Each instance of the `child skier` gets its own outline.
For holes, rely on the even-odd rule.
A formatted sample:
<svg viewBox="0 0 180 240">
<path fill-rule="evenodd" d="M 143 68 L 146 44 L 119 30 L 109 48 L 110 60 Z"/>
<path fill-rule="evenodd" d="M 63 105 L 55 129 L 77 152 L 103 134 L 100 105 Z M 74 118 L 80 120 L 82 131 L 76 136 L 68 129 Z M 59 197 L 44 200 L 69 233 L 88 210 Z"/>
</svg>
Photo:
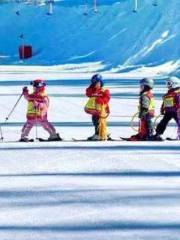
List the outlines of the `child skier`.
<svg viewBox="0 0 180 240">
<path fill-rule="evenodd" d="M 163 116 L 163 118 L 158 125 L 156 129 L 156 133 L 154 137 L 154 140 L 159 140 L 159 141 L 163 140 L 161 136 L 164 132 L 170 120 L 173 119 L 175 120 L 178 128 L 177 135 L 177 137 L 180 141 L 180 79 L 176 77 L 169 77 L 171 78 L 167 79 L 166 84 L 168 89 L 167 93 L 163 96 L 163 102 L 161 108 L 161 113 Z"/>
<path fill-rule="evenodd" d="M 147 78 L 142 78 L 144 79 L 140 80 L 140 89 L 139 108 L 139 127 L 138 134 L 134 135 L 127 139 L 125 140 L 132 141 L 145 141 L 152 140 L 153 134 L 153 124 L 152 119 L 154 116 L 154 99 L 152 91 L 154 83 L 153 79 Z"/>
<path fill-rule="evenodd" d="M 110 99 L 110 94 L 108 89 L 104 89 L 103 87 L 104 85 L 102 77 L 100 74 L 96 74 L 92 76 L 90 85 L 86 90 L 86 96 L 90 98 L 89 99 L 85 107 L 85 110 L 87 113 L 92 115 L 92 122 L 95 128 L 95 132 L 92 136 L 87 139 L 89 140 L 105 140 L 108 138 L 106 130 L 106 119 L 110 113 L 108 104 Z"/>
<path fill-rule="evenodd" d="M 60 141 L 62 140 L 51 123 L 49 123 L 47 117 L 47 113 L 49 105 L 49 99 L 46 93 L 45 92 L 45 87 L 46 85 L 44 81 L 40 79 L 37 79 L 33 81 L 32 80 L 31 84 L 33 87 L 33 93 L 29 93 L 27 86 L 23 88 L 23 92 L 22 93 L 26 100 L 28 101 L 27 114 L 26 113 L 27 120 L 22 129 L 21 135 L 21 139 L 19 141 L 23 142 L 27 142 L 29 141 L 28 137 L 29 133 L 33 126 L 37 126 L 37 124 L 40 124 L 49 134 L 50 135 L 48 139 L 50 141 Z"/>
</svg>

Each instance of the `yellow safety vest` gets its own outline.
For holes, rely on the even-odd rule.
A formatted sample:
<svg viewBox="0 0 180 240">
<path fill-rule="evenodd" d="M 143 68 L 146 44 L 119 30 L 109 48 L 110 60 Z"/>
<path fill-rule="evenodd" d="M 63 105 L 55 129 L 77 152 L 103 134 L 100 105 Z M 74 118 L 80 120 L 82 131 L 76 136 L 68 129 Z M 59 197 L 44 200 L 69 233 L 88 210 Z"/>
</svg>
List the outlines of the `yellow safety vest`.
<svg viewBox="0 0 180 240">
<path fill-rule="evenodd" d="M 90 97 L 85 105 L 85 109 L 94 110 L 101 111 L 102 108 L 102 104 L 97 104 L 96 101 L 96 97 Z M 103 92 L 107 89 L 103 89 L 100 91 L 104 91 Z"/>
<path fill-rule="evenodd" d="M 175 91 L 165 95 L 163 98 L 163 104 L 164 108 L 172 108 L 176 106 L 175 97 L 176 96 L 178 95 L 176 94 L 180 94 L 180 90 L 179 89 Z"/>
<path fill-rule="evenodd" d="M 148 111 L 154 111 L 155 109 L 155 102 L 154 97 L 151 92 L 146 93 L 148 92 L 144 92 L 143 95 L 149 98 L 150 102 L 149 101 Z"/>
<path fill-rule="evenodd" d="M 34 107 L 33 103 L 34 102 L 30 100 L 29 102 L 28 100 L 27 112 L 27 116 L 31 118 L 38 118 L 42 117 L 43 109 L 37 108 Z M 44 93 L 43 93 L 39 96 L 43 97 L 47 97 L 48 96 Z"/>
<path fill-rule="evenodd" d="M 147 110 L 151 111 L 154 111 L 155 109 L 155 103 L 154 98 L 151 98 L 150 100 L 149 109 Z"/>
<path fill-rule="evenodd" d="M 168 96 L 170 97 L 165 97 L 164 100 L 164 105 L 165 109 L 167 106 L 169 108 L 170 107 L 174 107 L 175 106 L 174 97 L 172 96 Z"/>
</svg>

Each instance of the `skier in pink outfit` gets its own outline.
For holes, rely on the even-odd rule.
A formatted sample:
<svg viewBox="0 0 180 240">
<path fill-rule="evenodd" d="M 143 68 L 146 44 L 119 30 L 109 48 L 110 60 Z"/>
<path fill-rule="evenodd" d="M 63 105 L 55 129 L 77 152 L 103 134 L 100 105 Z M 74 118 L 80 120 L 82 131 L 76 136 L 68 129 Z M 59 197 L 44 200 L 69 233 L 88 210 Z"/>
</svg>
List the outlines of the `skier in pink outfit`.
<svg viewBox="0 0 180 240">
<path fill-rule="evenodd" d="M 32 128 L 38 124 L 42 126 L 49 134 L 50 135 L 48 139 L 50 141 L 60 141 L 62 140 L 58 133 L 56 133 L 56 131 L 53 125 L 48 121 L 47 117 L 47 113 L 49 105 L 49 99 L 46 93 L 45 92 L 45 87 L 46 85 L 44 81 L 40 79 L 37 79 L 33 81 L 32 80 L 31 85 L 33 85 L 33 93 L 29 93 L 29 91 L 27 87 L 23 87 L 23 95 L 28 102 L 27 112 L 26 116 L 27 120 L 22 129 L 21 137 L 20 141 L 23 142 L 27 142 L 29 141 L 28 136 Z"/>
</svg>

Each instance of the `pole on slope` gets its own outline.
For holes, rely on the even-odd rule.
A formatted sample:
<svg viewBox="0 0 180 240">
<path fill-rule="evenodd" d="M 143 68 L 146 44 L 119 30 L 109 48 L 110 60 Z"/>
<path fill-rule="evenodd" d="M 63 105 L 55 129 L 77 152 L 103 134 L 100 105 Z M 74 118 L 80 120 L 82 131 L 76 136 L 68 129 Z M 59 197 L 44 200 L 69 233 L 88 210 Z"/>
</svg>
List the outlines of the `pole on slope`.
<svg viewBox="0 0 180 240">
<path fill-rule="evenodd" d="M 134 0 L 134 6 L 133 11 L 135 14 L 138 10 L 138 0 Z"/>
<path fill-rule="evenodd" d="M 94 12 L 97 13 L 98 12 L 97 5 L 97 0 L 92 0 L 94 1 L 93 6 Z"/>
<path fill-rule="evenodd" d="M 22 53 L 22 60 L 21 58 L 22 64 L 25 56 L 24 49 L 25 43 L 24 39 L 24 35 L 22 32 L 22 35 L 21 33 L 19 37 L 21 41 Z"/>
<path fill-rule="evenodd" d="M 88 14 L 88 5 L 87 0 L 85 0 L 84 8 L 83 15 L 87 16 Z"/>
<path fill-rule="evenodd" d="M 48 0 L 47 5 L 48 3 L 48 10 L 47 15 L 52 15 L 53 13 L 53 0 Z"/>
<path fill-rule="evenodd" d="M 153 0 L 153 6 L 158 6 L 158 0 Z"/>
</svg>

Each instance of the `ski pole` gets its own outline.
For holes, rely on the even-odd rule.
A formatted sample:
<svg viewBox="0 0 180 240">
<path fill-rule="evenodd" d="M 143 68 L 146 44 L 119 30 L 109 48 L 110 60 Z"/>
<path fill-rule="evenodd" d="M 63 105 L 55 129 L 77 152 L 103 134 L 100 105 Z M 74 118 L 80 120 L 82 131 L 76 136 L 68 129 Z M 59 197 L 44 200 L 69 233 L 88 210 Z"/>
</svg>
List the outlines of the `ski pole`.
<svg viewBox="0 0 180 240">
<path fill-rule="evenodd" d="M 157 115 L 159 116 L 155 116 L 154 122 L 153 125 L 153 129 L 155 129 L 157 124 L 157 120 L 163 115 L 161 114 Z"/>
<path fill-rule="evenodd" d="M 9 119 L 9 118 L 13 112 L 20 100 L 23 95 L 23 92 L 19 97 L 12 109 L 5 119 L 4 123 L 2 124 L 5 124 Z M 0 132 L 2 142 L 4 138 L 3 136 L 3 133 L 1 125 L 0 126 Z"/>
<path fill-rule="evenodd" d="M 35 135 L 37 141 L 38 139 L 38 131 L 37 118 L 37 107 L 35 107 Z"/>
<path fill-rule="evenodd" d="M 11 115 L 14 111 L 19 102 L 23 95 L 23 92 L 19 97 L 12 109 L 5 119 L 5 123 L 4 121 L 5 124 L 7 120 L 8 121 Z"/>
<path fill-rule="evenodd" d="M 48 3 L 48 10 L 47 14 L 50 15 L 54 14 L 53 13 L 53 0 L 48 0 L 47 5 Z"/>
<path fill-rule="evenodd" d="M 85 0 L 84 11 L 83 15 L 84 14 L 86 17 L 88 14 L 88 5 L 87 0 Z"/>
<path fill-rule="evenodd" d="M 3 134 L 1 125 L 0 124 L 0 129 L 1 141 L 3 141 Z"/>
<path fill-rule="evenodd" d="M 154 0 L 153 5 L 154 6 L 158 6 L 158 0 Z"/>
<path fill-rule="evenodd" d="M 135 12 L 135 14 L 138 10 L 138 0 L 134 0 L 134 7 L 133 12 Z"/>
<path fill-rule="evenodd" d="M 94 12 L 97 13 L 98 12 L 97 5 L 97 0 L 94 0 Z"/>
</svg>

